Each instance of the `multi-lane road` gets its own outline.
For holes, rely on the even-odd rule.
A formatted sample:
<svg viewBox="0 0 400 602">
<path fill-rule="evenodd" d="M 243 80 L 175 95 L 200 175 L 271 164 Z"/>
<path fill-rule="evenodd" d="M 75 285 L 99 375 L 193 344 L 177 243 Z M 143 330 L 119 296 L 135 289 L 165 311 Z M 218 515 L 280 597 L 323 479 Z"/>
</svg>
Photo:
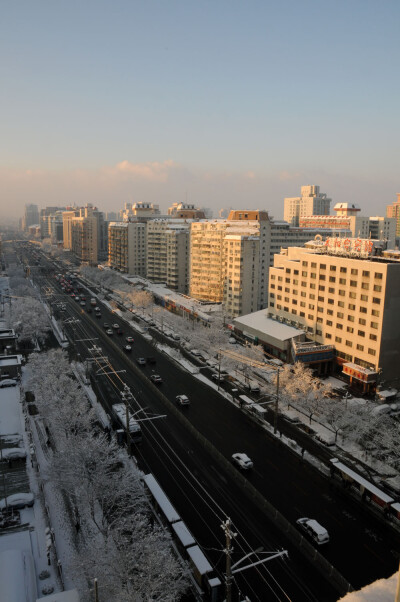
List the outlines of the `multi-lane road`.
<svg viewBox="0 0 400 602">
<path fill-rule="evenodd" d="M 280 600 L 335 600 L 339 595 L 329 578 L 324 579 L 311 563 L 304 559 L 298 547 L 293 545 L 260 508 L 246 482 L 250 483 L 261 497 L 269 501 L 292 525 L 301 515 L 315 518 L 327 528 L 331 537 L 330 543 L 317 549 L 355 588 L 379 578 L 386 577 L 397 570 L 399 554 L 398 536 L 388 526 L 332 486 L 330 479 L 311 467 L 278 440 L 268 435 L 263 428 L 212 388 L 184 370 L 103 305 L 101 321 L 86 312 L 72 299 L 63 294 L 49 270 L 48 274 L 37 275 L 41 284 L 53 288 L 56 299 L 66 302 L 66 316 L 78 319 L 74 324 L 76 345 L 82 359 L 89 357 L 88 348 L 95 344 L 101 347 L 110 364 L 105 374 L 96 376 L 104 395 L 105 406 L 120 401 L 121 388 L 126 384 L 148 414 L 164 414 L 166 418 L 142 423 L 144 442 L 135 452 L 139 467 L 154 474 L 223 579 L 224 567 L 224 535 L 220 525 L 227 516 L 232 519 L 237 536 L 234 543 L 233 561 L 237 560 L 252 550 L 274 551 L 284 548 L 289 551 L 289 559 L 279 559 L 237 575 L 235 595 L 239 600 L 238 588 L 253 601 Z M 222 461 L 238 451 L 246 452 L 254 462 L 254 469 L 244 478 Z M 119 323 L 125 336 L 106 336 L 103 322 Z M 174 400 L 177 394 L 187 394 L 191 401 L 190 408 L 178 409 Z M 122 351 L 123 339 L 130 334 L 135 339 L 131 355 Z M 139 367 L 134 360 L 139 356 L 154 356 L 157 363 Z M 155 371 L 164 379 L 158 390 L 148 378 Z M 177 413 L 185 414 L 183 420 Z"/>
</svg>

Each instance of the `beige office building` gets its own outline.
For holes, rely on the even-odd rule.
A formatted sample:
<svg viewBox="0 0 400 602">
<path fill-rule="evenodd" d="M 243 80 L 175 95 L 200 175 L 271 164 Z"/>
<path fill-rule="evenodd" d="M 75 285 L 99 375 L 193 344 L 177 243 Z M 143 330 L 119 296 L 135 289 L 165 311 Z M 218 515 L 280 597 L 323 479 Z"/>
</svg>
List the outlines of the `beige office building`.
<svg viewBox="0 0 400 602">
<path fill-rule="evenodd" d="M 316 215 L 329 215 L 331 199 L 324 193 L 320 193 L 320 187 L 315 185 L 301 186 L 301 196 L 298 197 L 284 198 L 284 220 L 293 226 L 299 226 L 299 221 L 301 217 Z"/>
<path fill-rule="evenodd" d="M 108 262 L 111 268 L 115 269 L 127 274 L 145 276 L 146 274 L 146 224 L 142 222 L 110 222 L 108 229 Z"/>
<path fill-rule="evenodd" d="M 152 219 L 146 223 L 146 244 L 147 278 L 152 281 L 158 283 L 165 283 L 169 289 L 180 292 L 187 294 L 188 289 L 189 265 L 189 249 L 190 223 L 179 219 Z"/>
<path fill-rule="evenodd" d="M 343 366 L 343 371 L 360 380 L 376 380 L 378 373 L 382 371 L 382 380 L 392 383 L 398 376 L 400 361 L 400 263 L 398 252 L 385 251 L 379 256 L 375 256 L 374 243 L 371 239 L 332 239 L 325 241 L 314 241 L 305 248 L 294 247 L 284 250 L 274 258 L 274 265 L 270 267 L 268 316 L 305 330 L 310 338 L 321 344 L 334 344 L 337 363 Z"/>
</svg>

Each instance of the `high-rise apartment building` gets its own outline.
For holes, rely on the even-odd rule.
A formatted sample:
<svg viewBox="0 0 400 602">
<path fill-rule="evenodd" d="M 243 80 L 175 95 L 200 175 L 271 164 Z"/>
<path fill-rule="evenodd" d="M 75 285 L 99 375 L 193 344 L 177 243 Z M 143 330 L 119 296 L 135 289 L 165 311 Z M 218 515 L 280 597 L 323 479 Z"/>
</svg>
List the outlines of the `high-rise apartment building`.
<svg viewBox="0 0 400 602">
<path fill-rule="evenodd" d="M 336 361 L 351 378 L 359 379 L 366 387 L 375 382 L 381 370 L 384 381 L 391 382 L 398 378 L 398 368 L 400 360 L 400 321 L 397 316 L 400 305 L 400 261 L 396 252 L 382 251 L 377 243 L 369 239 L 333 239 L 314 241 L 305 248 L 291 247 L 274 256 L 274 264 L 270 269 L 268 314 L 306 331 L 309 337 L 319 344 L 335 346 Z"/>
<path fill-rule="evenodd" d="M 64 211 L 62 215 L 63 219 L 63 248 L 66 250 L 72 250 L 72 221 L 74 218 L 79 216 L 79 208 Z"/>
<path fill-rule="evenodd" d="M 110 267 L 125 273 L 133 275 L 146 276 L 146 224 L 143 222 L 111 222 L 108 227 L 108 260 Z"/>
<path fill-rule="evenodd" d="M 284 221 L 286 221 L 293 226 L 299 226 L 299 221 L 301 217 L 317 215 L 329 215 L 331 199 L 324 193 L 320 193 L 320 187 L 315 185 L 301 186 L 301 197 L 285 198 L 284 201 Z"/>
<path fill-rule="evenodd" d="M 25 207 L 24 216 L 22 220 L 22 230 L 28 230 L 29 226 L 35 225 L 39 224 L 39 212 L 37 204 L 26 204 Z"/>
<path fill-rule="evenodd" d="M 71 225 L 71 250 L 81 262 L 87 263 L 90 265 L 96 265 L 98 261 L 98 220 L 93 216 L 87 216 L 85 217 L 73 217 Z"/>
<path fill-rule="evenodd" d="M 147 278 L 154 282 L 165 283 L 167 287 L 178 292 L 187 293 L 188 289 L 189 259 L 189 247 L 190 223 L 184 221 L 179 219 L 153 219 L 146 222 L 146 243 L 147 251 L 146 255 L 147 267 Z"/>
</svg>

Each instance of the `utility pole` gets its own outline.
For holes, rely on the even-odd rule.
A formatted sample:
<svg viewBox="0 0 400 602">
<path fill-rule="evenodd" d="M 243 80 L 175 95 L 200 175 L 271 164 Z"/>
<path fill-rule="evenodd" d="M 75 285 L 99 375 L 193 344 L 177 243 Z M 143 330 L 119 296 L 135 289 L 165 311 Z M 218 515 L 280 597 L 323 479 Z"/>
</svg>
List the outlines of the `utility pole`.
<svg viewBox="0 0 400 602">
<path fill-rule="evenodd" d="M 225 577 L 226 595 L 225 602 L 232 602 L 232 582 L 231 557 L 231 553 L 233 550 L 232 543 L 232 539 L 236 537 L 237 534 L 231 532 L 231 521 L 228 517 L 227 519 L 221 526 L 225 533 L 226 543 L 225 553 L 226 555 L 226 572 Z"/>
<path fill-rule="evenodd" d="M 276 434 L 277 430 L 278 413 L 279 399 L 279 381 L 280 371 L 278 367 L 277 372 L 277 382 L 276 397 L 275 402 L 274 421 L 274 434 Z"/>
</svg>

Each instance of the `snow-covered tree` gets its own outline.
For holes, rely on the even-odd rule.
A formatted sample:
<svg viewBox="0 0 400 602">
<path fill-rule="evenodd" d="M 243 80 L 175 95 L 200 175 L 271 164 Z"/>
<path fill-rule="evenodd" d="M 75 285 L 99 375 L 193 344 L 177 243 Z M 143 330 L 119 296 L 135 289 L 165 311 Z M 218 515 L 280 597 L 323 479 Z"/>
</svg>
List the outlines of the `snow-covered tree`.
<svg viewBox="0 0 400 602">
<path fill-rule="evenodd" d="M 43 340 L 51 328 L 48 317 L 41 303 L 36 299 L 28 297 L 13 299 L 11 307 L 7 306 L 6 316 L 6 320 L 9 326 L 13 328 L 19 336 L 20 340 Z"/>
</svg>

